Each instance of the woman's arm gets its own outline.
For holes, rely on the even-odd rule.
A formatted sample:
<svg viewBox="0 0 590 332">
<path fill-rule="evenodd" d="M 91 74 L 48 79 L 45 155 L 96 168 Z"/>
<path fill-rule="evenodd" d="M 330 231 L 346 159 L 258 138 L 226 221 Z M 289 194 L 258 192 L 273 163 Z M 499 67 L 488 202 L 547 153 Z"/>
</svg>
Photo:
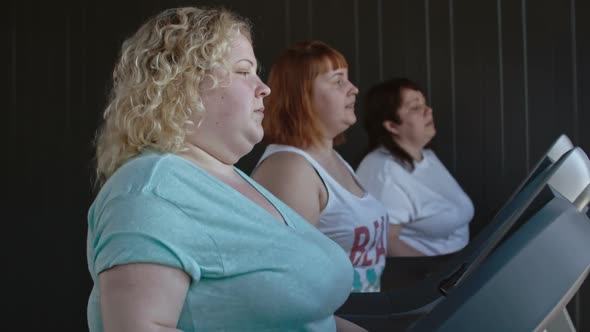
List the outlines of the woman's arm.
<svg viewBox="0 0 590 332">
<path fill-rule="evenodd" d="M 255 180 L 312 224 L 317 227 L 319 223 L 320 213 L 326 203 L 327 197 L 323 183 L 313 167 L 304 157 L 290 152 L 279 152 L 270 156 L 261 163 L 253 172 L 252 177 Z"/>
<path fill-rule="evenodd" d="M 99 281 L 101 312 L 104 332 L 110 332 L 127 331 L 131 332 L 140 331 L 153 331 L 164 332 L 181 331 L 176 329 L 178 321 L 186 296 L 190 282 L 190 277 L 183 271 L 178 269 L 155 264 L 127 264 L 114 267 L 99 274 Z"/>
<path fill-rule="evenodd" d="M 399 238 L 400 231 L 402 226 L 397 224 L 389 224 L 387 257 L 404 256 L 424 256 L 424 254 L 411 246 Z"/>
</svg>

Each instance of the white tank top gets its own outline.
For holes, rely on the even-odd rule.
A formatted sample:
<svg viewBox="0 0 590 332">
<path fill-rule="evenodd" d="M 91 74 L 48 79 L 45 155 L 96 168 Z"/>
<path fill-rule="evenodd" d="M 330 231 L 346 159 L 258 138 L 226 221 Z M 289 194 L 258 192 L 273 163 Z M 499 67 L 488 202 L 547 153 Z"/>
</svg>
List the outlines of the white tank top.
<svg viewBox="0 0 590 332">
<path fill-rule="evenodd" d="M 342 247 L 347 253 L 354 267 L 353 292 L 378 292 L 380 288 L 380 279 L 385 265 L 387 250 L 387 236 L 389 221 L 386 208 L 375 198 L 365 190 L 363 197 L 358 197 L 340 185 L 316 160 L 303 150 L 290 146 L 271 144 L 266 149 L 258 164 L 274 153 L 281 152 L 291 152 L 302 156 L 313 166 L 323 182 L 328 194 L 327 204 L 320 214 L 318 229 Z M 337 154 L 357 183 L 359 183 L 353 170 L 341 156 Z"/>
</svg>

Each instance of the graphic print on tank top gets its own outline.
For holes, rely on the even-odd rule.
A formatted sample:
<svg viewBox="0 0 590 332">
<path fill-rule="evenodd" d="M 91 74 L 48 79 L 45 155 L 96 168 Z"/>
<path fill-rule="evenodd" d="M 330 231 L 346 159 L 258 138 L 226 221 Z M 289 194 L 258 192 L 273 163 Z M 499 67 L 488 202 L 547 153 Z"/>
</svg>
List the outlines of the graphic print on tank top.
<svg viewBox="0 0 590 332">
<path fill-rule="evenodd" d="M 389 223 L 387 214 L 378 220 L 373 220 L 373 228 L 372 232 L 367 226 L 359 226 L 354 229 L 354 238 L 352 247 L 350 251 L 350 259 L 354 268 L 353 291 L 372 292 L 378 292 L 380 289 L 380 277 L 383 271 L 384 265 L 386 258 L 386 246 L 387 232 Z"/>
</svg>

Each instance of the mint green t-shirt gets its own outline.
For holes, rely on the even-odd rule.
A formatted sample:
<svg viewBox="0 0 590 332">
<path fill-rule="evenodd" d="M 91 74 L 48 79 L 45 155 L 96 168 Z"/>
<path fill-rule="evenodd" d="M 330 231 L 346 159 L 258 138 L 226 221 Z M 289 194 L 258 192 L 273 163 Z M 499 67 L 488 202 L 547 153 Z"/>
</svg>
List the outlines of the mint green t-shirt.
<svg viewBox="0 0 590 332">
<path fill-rule="evenodd" d="M 89 210 L 87 248 L 88 267 L 94 283 L 88 305 L 88 321 L 91 332 L 102 331 L 98 277 L 99 273 L 116 265 L 132 263 L 157 263 L 183 270 L 192 278 L 177 328 L 186 331 L 335 331 L 334 311 L 347 299 L 351 288 L 353 273 L 350 261 L 343 250 L 283 203 L 240 171 L 236 171 L 266 197 L 283 216 L 288 225 L 279 222 L 267 211 L 232 188 L 191 163 L 175 155 L 149 152 L 128 161 L 105 184 Z"/>
</svg>

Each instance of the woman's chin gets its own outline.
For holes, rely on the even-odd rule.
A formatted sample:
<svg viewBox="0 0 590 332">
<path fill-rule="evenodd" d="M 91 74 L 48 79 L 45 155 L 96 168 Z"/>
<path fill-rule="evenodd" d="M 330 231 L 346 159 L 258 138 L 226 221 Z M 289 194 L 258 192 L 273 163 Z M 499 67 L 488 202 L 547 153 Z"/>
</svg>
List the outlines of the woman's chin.
<svg viewBox="0 0 590 332">
<path fill-rule="evenodd" d="M 343 132 L 347 130 L 354 125 L 357 121 L 356 117 L 354 117 L 350 119 L 344 123 L 345 127 L 343 131 L 341 132 Z"/>
<path fill-rule="evenodd" d="M 255 143 L 253 144 L 257 144 L 261 142 L 264 136 L 264 130 L 261 123 L 260 125 L 257 125 L 253 133 L 252 134 L 252 141 Z"/>
</svg>

